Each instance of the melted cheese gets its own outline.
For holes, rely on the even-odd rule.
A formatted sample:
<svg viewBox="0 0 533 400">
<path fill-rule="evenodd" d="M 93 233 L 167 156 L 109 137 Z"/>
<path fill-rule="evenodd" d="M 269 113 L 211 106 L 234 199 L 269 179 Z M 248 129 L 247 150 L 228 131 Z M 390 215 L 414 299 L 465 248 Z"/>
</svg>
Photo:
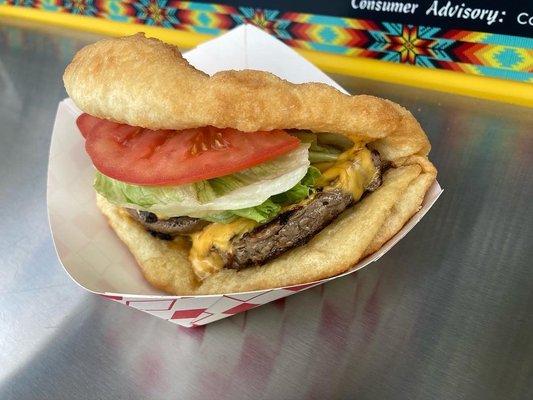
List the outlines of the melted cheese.
<svg viewBox="0 0 533 400">
<path fill-rule="evenodd" d="M 199 279 L 204 279 L 210 275 L 217 272 L 223 268 L 224 262 L 219 253 L 215 249 L 225 252 L 230 251 L 230 242 L 236 236 L 241 235 L 252 230 L 258 223 L 242 217 L 228 224 L 216 223 L 209 224 L 201 231 L 190 235 L 192 243 L 189 257 L 193 270 Z M 340 188 L 344 191 L 352 194 L 354 201 L 359 200 L 367 186 L 378 172 L 372 160 L 371 153 L 367 148 L 356 145 L 354 147 L 341 154 L 336 162 L 324 166 L 318 185 L 325 189 L 332 188 Z M 308 202 L 309 198 L 302 201 Z"/>
<path fill-rule="evenodd" d="M 378 172 L 372 160 L 371 152 L 365 147 L 354 146 L 354 147 L 341 154 L 336 162 L 323 171 L 320 179 L 318 185 L 325 188 L 330 187 L 340 188 L 344 191 L 350 193 L 356 201 L 360 199 L 366 188 Z"/>
<path fill-rule="evenodd" d="M 250 219 L 240 218 L 228 224 L 214 223 L 208 225 L 202 231 L 191 234 L 192 246 L 189 254 L 189 258 L 193 269 L 198 278 L 203 279 L 223 268 L 224 263 L 220 256 L 213 248 L 227 252 L 230 248 L 230 242 L 233 237 L 243 234 L 253 229 L 258 224 Z"/>
</svg>

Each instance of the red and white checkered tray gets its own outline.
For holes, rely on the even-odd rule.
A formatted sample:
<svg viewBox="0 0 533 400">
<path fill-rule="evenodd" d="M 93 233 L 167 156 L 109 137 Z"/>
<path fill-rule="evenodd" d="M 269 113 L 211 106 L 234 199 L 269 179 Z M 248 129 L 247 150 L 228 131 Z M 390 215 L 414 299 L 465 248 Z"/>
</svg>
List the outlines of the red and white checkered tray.
<svg viewBox="0 0 533 400">
<path fill-rule="evenodd" d="M 442 191 L 437 182 L 430 188 L 420 211 L 414 215 L 404 228 L 377 252 L 363 260 L 346 273 L 335 277 L 303 285 L 250 292 L 195 296 L 169 296 L 149 286 L 143 278 L 132 255 L 116 236 L 95 204 L 95 195 L 92 185 L 94 170 L 91 162 L 84 150 L 84 142 L 74 122 L 80 111 L 69 98 L 59 103 L 51 144 L 48 177 L 48 208 L 50 227 L 59 259 L 67 272 L 75 282 L 87 290 L 183 326 L 189 327 L 206 324 L 259 306 L 356 271 L 381 257 L 410 230 L 431 207 Z M 243 25 L 184 54 L 194 66 L 210 74 L 227 69 L 253 69 L 269 71 L 292 82 L 322 82 L 343 90 L 338 84 L 287 46 L 255 27 Z"/>
</svg>

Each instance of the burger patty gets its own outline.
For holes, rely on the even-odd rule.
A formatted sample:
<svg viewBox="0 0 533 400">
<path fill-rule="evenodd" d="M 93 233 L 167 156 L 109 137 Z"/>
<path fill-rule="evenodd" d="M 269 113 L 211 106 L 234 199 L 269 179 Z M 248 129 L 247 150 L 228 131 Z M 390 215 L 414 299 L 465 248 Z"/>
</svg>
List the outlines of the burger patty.
<svg viewBox="0 0 533 400">
<path fill-rule="evenodd" d="M 140 211 L 132 209 L 127 209 L 130 215 L 144 226 L 153 236 L 166 240 L 171 240 L 173 236 L 193 233 L 202 230 L 209 222 L 201 219 L 184 216 L 180 217 L 174 217 L 167 219 L 160 219 L 153 213 L 145 211 Z"/>
<path fill-rule="evenodd" d="M 256 265 L 260 265 L 295 247 L 305 244 L 315 235 L 331 222 L 349 206 L 353 203 L 352 195 L 339 189 L 319 191 L 310 202 L 304 205 L 293 208 L 282 213 L 270 222 L 259 226 L 245 234 L 232 240 L 230 250 L 226 251 L 216 249 L 224 264 L 224 268 L 241 269 Z M 160 219 L 153 213 L 128 209 L 129 213 L 146 228 L 153 235 L 162 239 L 171 240 L 173 236 L 187 234 L 202 230 L 209 222 L 200 219 L 189 217 L 174 217 L 166 220 Z M 379 172 L 373 180 L 364 188 L 367 193 L 375 190 L 381 185 L 384 166 L 377 152 L 372 152 L 372 159 Z"/>
<path fill-rule="evenodd" d="M 256 265 L 260 265 L 295 247 L 305 244 L 322 229 L 329 224 L 353 202 L 352 195 L 339 189 L 318 192 L 313 199 L 306 205 L 285 211 L 268 223 L 257 227 L 244 235 L 233 239 L 231 243 L 231 250 L 227 252 L 218 251 L 224 263 L 224 268 L 241 269 Z M 365 188 L 366 193 L 376 190 L 382 183 L 382 176 L 383 164 L 378 153 L 374 151 L 372 155 L 372 160 L 378 171 L 375 177 Z"/>
<path fill-rule="evenodd" d="M 351 194 L 336 189 L 318 193 L 311 202 L 306 205 L 285 212 L 266 224 L 259 226 L 250 232 L 240 237 L 233 239 L 231 243 L 231 251 L 227 252 L 219 251 L 225 268 L 239 269 L 262 264 L 292 248 L 306 243 L 318 232 L 326 226 L 353 202 Z"/>
</svg>

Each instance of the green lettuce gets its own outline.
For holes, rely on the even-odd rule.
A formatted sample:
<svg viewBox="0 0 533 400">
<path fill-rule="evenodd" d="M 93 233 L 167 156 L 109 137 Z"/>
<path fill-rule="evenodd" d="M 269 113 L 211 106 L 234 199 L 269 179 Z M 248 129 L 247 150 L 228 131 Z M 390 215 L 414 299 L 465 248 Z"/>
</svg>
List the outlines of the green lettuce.
<svg viewBox="0 0 533 400">
<path fill-rule="evenodd" d="M 321 174 L 317 168 L 310 166 L 308 169 L 306 174 L 299 183 L 289 190 L 280 194 L 272 196 L 271 198 L 275 203 L 283 205 L 294 204 L 299 202 L 310 196 L 311 192 L 316 184 L 317 181 Z"/>
<path fill-rule="evenodd" d="M 198 182 L 173 186 L 145 186 L 131 184 L 113 179 L 97 172 L 94 184 L 95 190 L 113 204 L 120 206 L 150 211 L 164 218 L 175 216 L 182 216 L 186 215 L 200 218 L 205 215 L 219 214 L 227 210 L 252 208 L 260 206 L 272 196 L 289 190 L 300 181 L 306 174 L 310 163 L 308 159 L 308 144 L 302 143 L 296 150 L 264 163 L 230 175 Z"/>
<path fill-rule="evenodd" d="M 326 143 L 321 142 L 319 143 L 317 134 L 310 132 L 292 132 L 291 134 L 299 138 L 301 142 L 309 144 L 309 160 L 311 164 L 326 162 L 335 162 L 345 147 L 347 139 L 343 136 L 330 134 L 321 134 L 321 137 L 327 137 Z"/>
<path fill-rule="evenodd" d="M 258 206 L 241 209 L 224 211 L 224 212 L 209 214 L 202 216 L 203 219 L 213 222 L 229 223 L 239 217 L 250 219 L 260 223 L 264 223 L 269 221 L 276 217 L 284 206 L 298 203 L 311 195 L 315 185 L 321 174 L 317 168 L 310 166 L 304 178 L 292 188 L 285 192 L 271 197 Z"/>
<path fill-rule="evenodd" d="M 265 202 L 257 206 L 236 210 L 230 210 L 218 213 L 204 215 L 200 218 L 213 222 L 228 223 L 239 217 L 241 217 L 253 220 L 259 223 L 265 223 L 277 216 L 281 210 L 281 206 L 268 198 Z"/>
<path fill-rule="evenodd" d="M 320 176 L 320 172 L 317 168 L 310 166 L 302 179 L 290 189 L 282 193 L 272 196 L 262 203 L 256 206 L 231 210 L 204 212 L 195 216 L 213 222 L 229 223 L 239 217 L 250 219 L 260 223 L 264 223 L 276 217 L 280 212 L 283 206 L 298 203 L 311 195 L 317 180 Z M 97 171 L 94 186 L 97 192 L 125 207 L 140 209 L 151 210 L 164 199 L 171 202 L 174 198 L 172 191 L 167 187 L 146 187 L 134 185 L 112 179 L 102 174 Z M 202 197 L 202 201 L 206 202 L 216 197 L 216 184 L 214 189 L 210 181 L 202 181 L 194 184 L 194 190 Z"/>
</svg>

